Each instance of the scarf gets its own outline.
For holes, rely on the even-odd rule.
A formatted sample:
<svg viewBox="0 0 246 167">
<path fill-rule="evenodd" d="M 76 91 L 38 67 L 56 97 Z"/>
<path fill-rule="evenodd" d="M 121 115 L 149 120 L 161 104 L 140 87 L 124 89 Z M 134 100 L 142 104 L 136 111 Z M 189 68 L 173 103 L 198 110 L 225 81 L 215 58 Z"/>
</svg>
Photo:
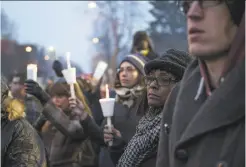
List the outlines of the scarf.
<svg viewBox="0 0 246 167">
<path fill-rule="evenodd" d="M 128 88 L 123 87 L 119 88 L 115 88 L 116 94 L 116 101 L 120 103 L 129 108 L 131 108 L 132 107 L 134 103 L 137 98 L 138 97 L 142 95 L 143 91 L 145 88 L 142 86 L 138 85 L 130 89 Z"/>
<path fill-rule="evenodd" d="M 161 123 L 161 114 L 162 108 L 154 108 L 150 107 L 148 112 L 144 115 L 142 119 L 140 119 L 139 123 L 136 129 L 136 133 L 135 134 L 129 142 L 124 152 L 118 162 L 117 167 L 139 167 L 143 161 L 144 160 L 154 153 L 157 152 L 157 148 L 159 140 L 159 136 Z"/>
</svg>

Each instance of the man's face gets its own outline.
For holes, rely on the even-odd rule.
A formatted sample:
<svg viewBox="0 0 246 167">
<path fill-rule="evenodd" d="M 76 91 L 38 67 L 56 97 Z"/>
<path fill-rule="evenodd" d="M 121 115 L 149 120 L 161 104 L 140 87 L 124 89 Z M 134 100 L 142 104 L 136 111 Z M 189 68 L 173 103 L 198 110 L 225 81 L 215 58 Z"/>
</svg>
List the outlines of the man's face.
<svg viewBox="0 0 246 167">
<path fill-rule="evenodd" d="M 135 85 L 137 84 L 139 76 L 139 74 L 137 70 L 133 65 L 128 62 L 123 62 L 120 67 L 119 72 L 119 76 L 120 82 L 123 87 L 131 88 Z"/>
<path fill-rule="evenodd" d="M 228 50 L 237 31 L 237 26 L 233 22 L 228 8 L 225 3 L 226 2 L 221 2 L 216 0 L 212 1 L 204 1 L 206 0 L 200 2 L 200 6 L 198 1 L 188 2 L 184 2 L 183 6 L 186 5 L 188 33 L 188 37 L 189 51 L 192 55 L 197 56 L 201 58 L 209 57 L 210 59 L 214 55 L 218 55 Z"/>
<path fill-rule="evenodd" d="M 147 91 L 148 105 L 154 107 L 159 107 L 163 106 L 171 90 L 175 83 L 174 81 L 175 79 L 172 75 L 164 71 L 158 70 L 154 70 L 150 72 L 150 74 L 145 77 L 145 81 L 147 85 Z"/>
<path fill-rule="evenodd" d="M 143 40 L 140 42 L 139 43 L 136 47 L 136 48 L 138 52 L 144 50 L 145 50 L 149 48 L 149 44 L 147 40 Z"/>
<path fill-rule="evenodd" d="M 53 96 L 52 99 L 53 104 L 56 104 L 54 105 L 64 111 L 68 110 L 69 108 L 69 101 L 67 96 Z"/>
<path fill-rule="evenodd" d="M 20 83 L 20 77 L 13 77 L 12 82 L 10 84 L 10 90 L 13 96 L 14 97 L 18 98 L 19 97 L 23 97 L 25 96 L 25 92 L 24 85 Z"/>
</svg>

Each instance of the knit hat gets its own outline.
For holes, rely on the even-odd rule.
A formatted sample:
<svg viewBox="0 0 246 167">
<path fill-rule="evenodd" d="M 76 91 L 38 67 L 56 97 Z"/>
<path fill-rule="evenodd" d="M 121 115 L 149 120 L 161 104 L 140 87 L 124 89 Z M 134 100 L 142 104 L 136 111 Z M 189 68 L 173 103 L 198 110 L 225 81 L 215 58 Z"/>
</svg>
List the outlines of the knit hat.
<svg viewBox="0 0 246 167">
<path fill-rule="evenodd" d="M 233 20 L 235 24 L 239 26 L 240 23 L 242 18 L 245 11 L 245 0 L 225 0 L 225 2 L 227 5 L 231 14 L 232 20 Z"/>
<path fill-rule="evenodd" d="M 128 62 L 132 64 L 132 66 L 133 64 L 135 68 L 143 75 L 145 74 L 144 70 L 144 66 L 148 60 L 148 59 L 143 56 L 141 56 L 136 54 L 132 55 L 134 54 L 130 55 L 129 55 L 124 58 L 121 62 L 120 65 L 124 62 Z"/>
<path fill-rule="evenodd" d="M 145 74 L 149 74 L 152 70 L 160 69 L 172 74 L 176 77 L 177 80 L 181 80 L 184 73 L 185 69 L 191 60 L 192 60 L 188 53 L 181 51 L 173 49 L 169 49 L 160 57 L 147 63 L 146 64 L 144 68 L 145 72 Z"/>
</svg>

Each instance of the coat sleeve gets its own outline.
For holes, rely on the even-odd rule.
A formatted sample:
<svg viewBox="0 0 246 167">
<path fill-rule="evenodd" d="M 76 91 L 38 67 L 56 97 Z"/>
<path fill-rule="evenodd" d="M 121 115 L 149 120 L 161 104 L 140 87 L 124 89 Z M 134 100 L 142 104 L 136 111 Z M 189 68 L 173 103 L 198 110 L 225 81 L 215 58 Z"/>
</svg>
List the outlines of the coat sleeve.
<svg viewBox="0 0 246 167">
<path fill-rule="evenodd" d="M 63 134 L 66 136 L 67 136 L 74 140 L 83 140 L 87 137 L 84 132 L 84 131 L 79 122 L 79 120 L 70 120 L 70 119 L 64 112 L 57 108 L 52 104 L 51 103 L 47 103 L 44 108 L 43 113 L 44 116 L 50 121 L 53 126 Z"/>
<path fill-rule="evenodd" d="M 170 166 L 169 163 L 169 135 L 171 128 L 173 112 L 174 112 L 174 108 L 178 91 L 179 89 L 179 85 L 176 85 L 178 86 L 174 87 L 167 100 L 165 104 L 165 106 L 162 113 L 161 128 L 159 141 L 157 157 L 156 167 Z"/>
<path fill-rule="evenodd" d="M 15 125 L 14 129 L 15 128 L 11 142 L 8 147 L 4 161 L 6 161 L 4 163 L 6 167 L 43 167 L 47 166 L 45 151 L 42 141 L 36 132 L 26 120 L 21 120 Z"/>
<path fill-rule="evenodd" d="M 80 123 L 81 125 L 84 129 L 84 133 L 90 137 L 91 139 L 92 140 L 96 142 L 102 146 L 104 146 L 103 131 L 97 124 L 89 115 L 85 120 L 81 120 Z"/>
</svg>

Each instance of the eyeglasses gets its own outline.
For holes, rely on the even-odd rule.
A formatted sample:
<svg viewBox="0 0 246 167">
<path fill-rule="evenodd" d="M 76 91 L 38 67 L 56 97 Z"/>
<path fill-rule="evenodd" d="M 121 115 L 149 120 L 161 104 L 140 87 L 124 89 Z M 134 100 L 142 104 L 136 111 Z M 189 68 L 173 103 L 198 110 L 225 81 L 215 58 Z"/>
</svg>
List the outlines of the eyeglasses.
<svg viewBox="0 0 246 167">
<path fill-rule="evenodd" d="M 131 67 L 126 67 L 128 68 L 118 68 L 117 71 L 119 73 L 123 73 L 121 72 L 126 71 L 126 73 L 131 73 L 137 70 Z"/>
<path fill-rule="evenodd" d="M 158 77 L 158 78 L 154 76 L 146 76 L 144 77 L 145 83 L 145 84 L 149 86 L 152 82 L 156 81 L 157 85 L 160 86 L 167 86 L 171 84 L 169 83 L 177 82 L 177 80 L 169 77 Z"/>
<path fill-rule="evenodd" d="M 222 3 L 224 1 L 222 0 L 198 0 L 198 3 L 200 7 L 201 8 L 203 9 L 216 6 Z M 189 10 L 191 5 L 195 0 L 184 0 L 181 5 L 181 10 L 186 14 L 187 14 Z"/>
</svg>

